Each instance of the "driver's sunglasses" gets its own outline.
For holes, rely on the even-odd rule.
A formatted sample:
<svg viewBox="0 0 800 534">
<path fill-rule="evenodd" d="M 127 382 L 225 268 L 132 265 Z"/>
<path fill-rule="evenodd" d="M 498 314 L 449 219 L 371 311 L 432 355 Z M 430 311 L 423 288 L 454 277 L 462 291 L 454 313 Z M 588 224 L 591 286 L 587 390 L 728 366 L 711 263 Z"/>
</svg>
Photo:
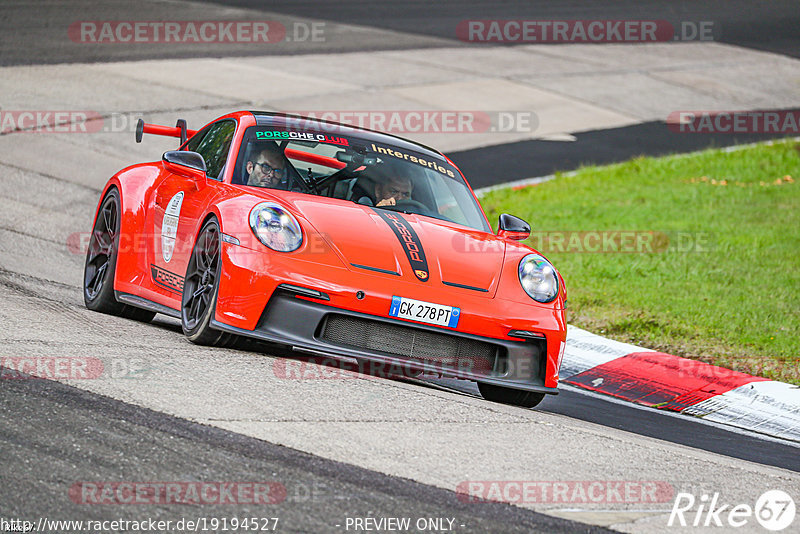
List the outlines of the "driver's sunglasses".
<svg viewBox="0 0 800 534">
<path fill-rule="evenodd" d="M 266 163 L 261 163 L 253 162 L 254 165 L 260 167 L 261 171 L 266 175 L 272 174 L 278 178 L 282 178 L 285 173 L 285 169 L 277 169 L 273 168 Z"/>
</svg>

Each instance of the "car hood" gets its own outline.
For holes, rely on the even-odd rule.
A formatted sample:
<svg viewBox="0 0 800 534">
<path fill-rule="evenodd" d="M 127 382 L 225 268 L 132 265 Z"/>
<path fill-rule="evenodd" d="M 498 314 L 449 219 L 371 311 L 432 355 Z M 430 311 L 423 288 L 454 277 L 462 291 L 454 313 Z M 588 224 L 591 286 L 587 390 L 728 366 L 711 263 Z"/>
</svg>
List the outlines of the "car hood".
<svg viewBox="0 0 800 534">
<path fill-rule="evenodd" d="M 339 255 L 348 268 L 355 272 L 384 276 L 389 280 L 400 278 L 422 284 L 441 284 L 473 290 L 491 297 L 495 294 L 505 254 L 505 242 L 492 234 L 424 216 L 403 213 L 333 200 L 295 198 L 291 203 L 297 211 Z"/>
</svg>

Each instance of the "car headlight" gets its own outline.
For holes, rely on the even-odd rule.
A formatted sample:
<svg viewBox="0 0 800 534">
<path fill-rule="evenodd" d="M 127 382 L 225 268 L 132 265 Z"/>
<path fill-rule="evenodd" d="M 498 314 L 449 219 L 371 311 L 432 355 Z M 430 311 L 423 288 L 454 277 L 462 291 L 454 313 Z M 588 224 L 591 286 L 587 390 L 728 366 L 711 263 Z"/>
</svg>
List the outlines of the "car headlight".
<svg viewBox="0 0 800 534">
<path fill-rule="evenodd" d="M 255 206 L 250 212 L 249 223 L 254 234 L 264 245 L 276 251 L 289 252 L 296 250 L 301 246 L 303 239 L 301 227 L 297 221 L 291 214 L 278 204 L 273 202 L 264 202 Z"/>
<path fill-rule="evenodd" d="M 551 301 L 556 298 L 559 289 L 557 273 L 555 269 L 545 258 L 538 254 L 528 254 L 520 261 L 518 269 L 519 280 L 522 287 L 527 294 L 533 299 L 542 303 L 546 303 Z"/>
</svg>

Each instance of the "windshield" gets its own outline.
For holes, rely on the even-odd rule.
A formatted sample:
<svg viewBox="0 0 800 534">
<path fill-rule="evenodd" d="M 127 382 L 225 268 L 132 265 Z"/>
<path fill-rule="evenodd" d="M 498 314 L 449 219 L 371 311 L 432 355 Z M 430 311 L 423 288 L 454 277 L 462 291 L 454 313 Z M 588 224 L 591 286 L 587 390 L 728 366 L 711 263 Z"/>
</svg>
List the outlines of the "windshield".
<svg viewBox="0 0 800 534">
<path fill-rule="evenodd" d="M 476 201 L 457 169 L 441 157 L 346 135 L 334 135 L 306 130 L 302 131 L 289 131 L 273 126 L 256 126 L 246 129 L 234 173 L 233 183 L 254 187 L 288 190 L 340 199 L 378 208 L 416 214 L 456 223 L 484 231 L 490 230 Z"/>
</svg>

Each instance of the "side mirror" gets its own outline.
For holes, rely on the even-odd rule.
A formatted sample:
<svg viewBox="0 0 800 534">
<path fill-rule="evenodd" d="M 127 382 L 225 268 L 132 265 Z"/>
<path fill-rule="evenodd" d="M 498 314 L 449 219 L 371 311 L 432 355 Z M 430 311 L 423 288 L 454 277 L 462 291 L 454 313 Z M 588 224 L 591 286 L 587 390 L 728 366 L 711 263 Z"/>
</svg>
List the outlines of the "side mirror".
<svg viewBox="0 0 800 534">
<path fill-rule="evenodd" d="M 529 237 L 531 230 L 530 225 L 525 221 L 512 215 L 506 214 L 501 214 L 499 218 L 499 225 L 497 235 L 500 237 L 513 240 L 523 240 Z"/>
<path fill-rule="evenodd" d="M 171 172 L 190 178 L 197 179 L 205 179 L 207 170 L 203 156 L 197 152 L 185 151 L 166 151 L 162 157 L 162 162 L 165 168 Z"/>
</svg>

